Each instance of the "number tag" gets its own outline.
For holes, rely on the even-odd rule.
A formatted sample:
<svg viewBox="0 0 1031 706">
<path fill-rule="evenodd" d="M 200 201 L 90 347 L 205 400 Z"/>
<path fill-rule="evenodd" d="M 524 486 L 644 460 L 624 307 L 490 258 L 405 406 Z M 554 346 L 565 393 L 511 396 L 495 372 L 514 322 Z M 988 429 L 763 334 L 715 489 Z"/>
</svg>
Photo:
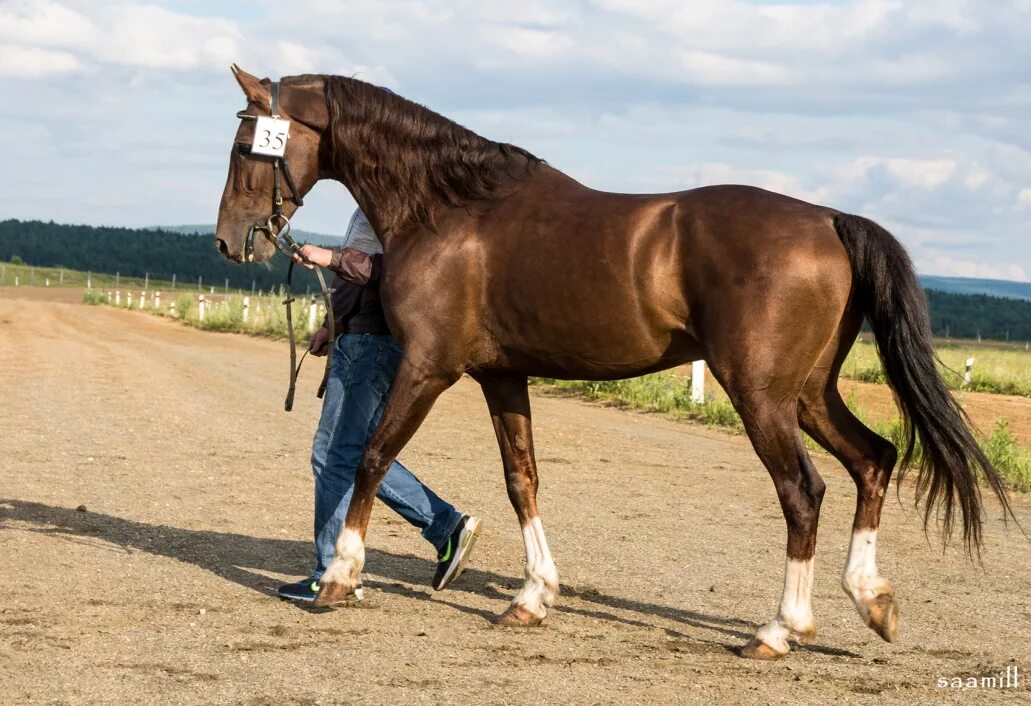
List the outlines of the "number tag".
<svg viewBox="0 0 1031 706">
<path fill-rule="evenodd" d="M 254 154 L 276 157 L 284 157 L 287 140 L 289 135 L 290 121 L 263 116 L 259 116 L 256 121 L 254 141 L 250 150 Z"/>
</svg>

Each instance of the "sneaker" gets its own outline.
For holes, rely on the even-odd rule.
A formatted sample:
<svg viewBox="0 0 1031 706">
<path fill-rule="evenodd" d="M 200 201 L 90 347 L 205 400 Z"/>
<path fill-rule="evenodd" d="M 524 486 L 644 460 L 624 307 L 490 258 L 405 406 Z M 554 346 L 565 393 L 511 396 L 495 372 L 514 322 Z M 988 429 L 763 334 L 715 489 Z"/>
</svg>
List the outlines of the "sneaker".
<svg viewBox="0 0 1031 706">
<path fill-rule="evenodd" d="M 281 585 L 277 590 L 277 595 L 282 598 L 292 600 L 306 602 L 313 602 L 317 595 L 319 590 L 319 583 L 317 579 L 310 577 L 300 581 L 288 584 Z M 350 601 L 361 601 L 364 597 L 363 586 L 359 583 L 355 591 L 348 599 Z"/>
<path fill-rule="evenodd" d="M 438 554 L 438 564 L 432 584 L 434 589 L 438 591 L 443 589 L 461 575 L 481 528 L 481 522 L 478 518 L 465 515 L 461 520 L 444 547 Z"/>
</svg>

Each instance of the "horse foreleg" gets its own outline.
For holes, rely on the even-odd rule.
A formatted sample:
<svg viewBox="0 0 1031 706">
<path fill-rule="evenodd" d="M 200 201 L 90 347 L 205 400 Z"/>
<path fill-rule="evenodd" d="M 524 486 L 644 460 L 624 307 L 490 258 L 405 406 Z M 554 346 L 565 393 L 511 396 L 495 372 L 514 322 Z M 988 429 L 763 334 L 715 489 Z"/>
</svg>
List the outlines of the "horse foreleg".
<svg viewBox="0 0 1031 706">
<path fill-rule="evenodd" d="M 533 626 L 541 623 L 558 595 L 559 587 L 557 570 L 551 555 L 539 515 L 536 500 L 538 481 L 533 446 L 530 409 L 526 377 L 521 377 L 480 379 L 502 455 L 508 494 L 522 529 L 526 559 L 524 585 L 498 620 L 499 624 L 510 626 Z"/>
<path fill-rule="evenodd" d="M 345 521 L 335 544 L 335 557 L 320 581 L 320 590 L 314 602 L 315 606 L 329 606 L 343 601 L 353 593 L 358 585 L 365 558 L 365 538 L 379 484 L 398 454 L 416 432 L 439 395 L 455 381 L 458 377 L 426 372 L 411 364 L 406 356 L 400 367 L 379 426 L 367 445 L 362 461 L 357 471 L 354 490 Z"/>
</svg>

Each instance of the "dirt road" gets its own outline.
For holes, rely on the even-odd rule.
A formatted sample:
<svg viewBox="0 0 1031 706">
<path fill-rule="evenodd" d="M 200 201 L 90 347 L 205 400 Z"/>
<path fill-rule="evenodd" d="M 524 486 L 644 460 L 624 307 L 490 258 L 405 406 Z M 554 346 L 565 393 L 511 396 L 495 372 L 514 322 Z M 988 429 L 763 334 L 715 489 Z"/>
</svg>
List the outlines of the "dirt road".
<svg viewBox="0 0 1031 706">
<path fill-rule="evenodd" d="M 743 438 L 571 400 L 537 396 L 534 401 L 543 517 L 562 577 L 563 596 L 544 628 L 519 631 L 491 625 L 522 580 L 521 544 L 483 402 L 474 383 L 464 379 L 444 396 L 402 458 L 443 495 L 487 522 L 471 568 L 450 591 L 431 592 L 432 553 L 416 532 L 378 505 L 371 530 L 364 604 L 320 614 L 271 597 L 273 586 L 310 569 L 311 481 L 306 459 L 318 409 L 313 393 L 319 366 L 307 367 L 294 414 L 280 411 L 287 365 L 285 343 L 201 332 L 149 316 L 0 289 L 0 620 L 0 702 L 252 703 L 740 703 L 1027 702 L 1031 663 L 1031 550 L 1015 529 L 1004 530 L 993 508 L 983 570 L 925 540 L 910 503 L 887 502 L 881 542 L 881 571 L 895 582 L 902 618 L 899 642 L 888 645 L 864 627 L 838 584 L 854 505 L 852 481 L 828 456 L 816 458 L 828 484 L 818 551 L 815 597 L 818 643 L 773 664 L 742 660 L 732 652 L 777 609 L 783 562 L 783 522 L 771 482 Z M 937 687 L 938 678 L 998 673 L 1015 664 L 1020 670 L 1020 690 L 958 691 Z M 1031 502 L 1015 502 L 1024 527 L 1031 527 Z"/>
</svg>

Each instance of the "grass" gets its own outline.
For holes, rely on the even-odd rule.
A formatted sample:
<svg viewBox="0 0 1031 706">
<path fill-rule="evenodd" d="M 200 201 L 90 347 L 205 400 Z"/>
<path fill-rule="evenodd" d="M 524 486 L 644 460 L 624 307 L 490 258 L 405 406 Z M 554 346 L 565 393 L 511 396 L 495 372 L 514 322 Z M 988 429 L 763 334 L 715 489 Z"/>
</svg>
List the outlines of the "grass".
<svg viewBox="0 0 1031 706">
<path fill-rule="evenodd" d="M 700 422 L 708 426 L 743 431 L 741 419 L 722 390 L 710 395 L 704 404 L 696 404 L 690 400 L 691 379 L 667 372 L 662 372 L 631 379 L 599 382 L 534 379 L 534 384 L 550 391 L 572 395 L 592 401 L 604 401 L 620 407 L 670 414 L 676 417 Z M 978 441 L 981 447 L 993 465 L 1002 475 L 1010 488 L 1020 492 L 1031 492 L 1031 451 L 1019 445 L 1009 428 L 1006 419 L 999 418 L 991 435 Z M 905 445 L 901 420 L 871 421 L 859 406 L 853 394 L 846 401 L 853 413 L 878 434 L 890 440 L 900 449 Z M 820 448 L 806 436 L 807 445 L 813 449 Z M 916 458 L 921 454 L 918 447 Z"/>
<path fill-rule="evenodd" d="M 948 387 L 954 390 L 963 389 L 975 391 L 1031 397 L 1031 353 L 1018 346 L 1004 347 L 999 344 L 981 345 L 971 342 L 939 342 L 936 348 L 942 363 L 941 371 Z M 869 334 L 864 334 L 861 340 L 854 345 L 842 368 L 841 377 L 864 382 L 884 384 L 886 380 L 875 346 L 869 339 Z M 964 386 L 963 375 L 966 361 L 969 356 L 975 358 L 971 383 Z"/>
</svg>

